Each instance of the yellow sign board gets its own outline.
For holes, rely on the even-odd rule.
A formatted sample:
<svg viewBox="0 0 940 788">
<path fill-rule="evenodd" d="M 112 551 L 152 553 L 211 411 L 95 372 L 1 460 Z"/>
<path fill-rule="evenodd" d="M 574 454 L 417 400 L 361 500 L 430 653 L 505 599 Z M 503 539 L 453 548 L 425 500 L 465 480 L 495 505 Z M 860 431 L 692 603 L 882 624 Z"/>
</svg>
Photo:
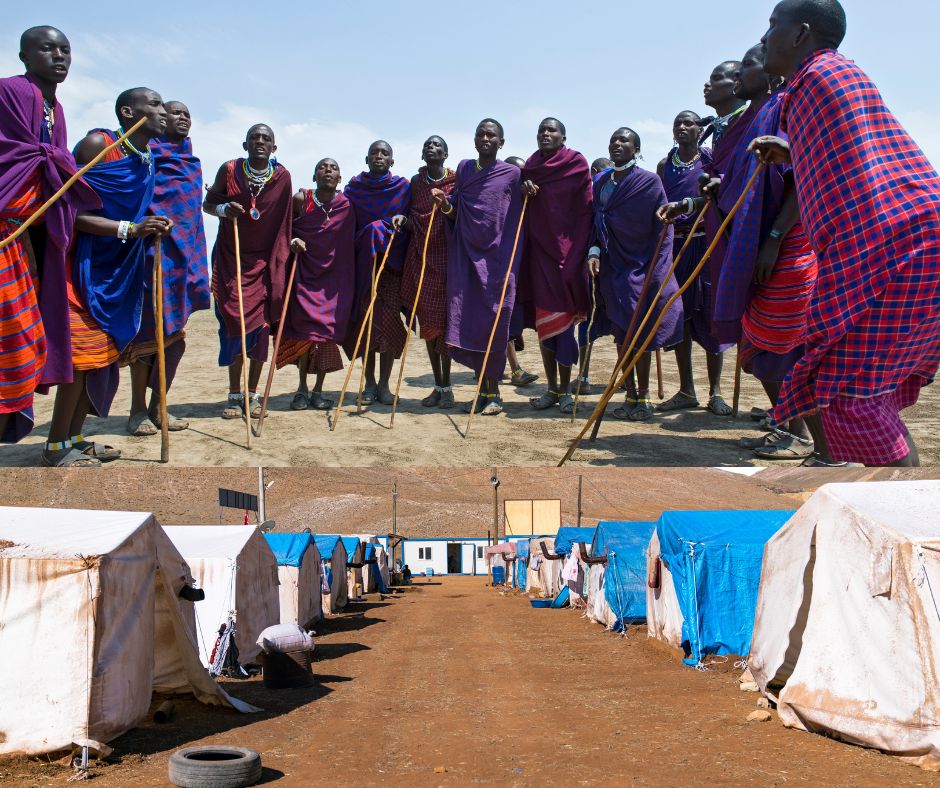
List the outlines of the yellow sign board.
<svg viewBox="0 0 940 788">
<path fill-rule="evenodd" d="M 561 525 L 561 499 L 509 499 L 504 501 L 504 522 L 505 536 L 540 535 L 552 535 L 556 534 Z"/>
</svg>

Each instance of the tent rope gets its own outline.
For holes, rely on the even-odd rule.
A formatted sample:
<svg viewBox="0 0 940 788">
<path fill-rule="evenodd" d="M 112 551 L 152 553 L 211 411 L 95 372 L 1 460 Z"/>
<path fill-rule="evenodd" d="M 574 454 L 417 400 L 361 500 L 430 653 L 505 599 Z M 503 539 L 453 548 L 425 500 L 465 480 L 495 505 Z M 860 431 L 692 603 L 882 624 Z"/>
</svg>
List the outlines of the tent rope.
<svg viewBox="0 0 940 788">
<path fill-rule="evenodd" d="M 694 565 L 695 557 L 695 543 L 689 542 L 689 556 L 691 559 L 691 577 L 693 589 L 693 597 L 695 612 L 695 629 L 696 641 L 694 645 L 694 655 L 697 660 L 695 667 L 696 670 L 709 670 L 702 660 L 701 649 L 701 632 L 700 615 L 698 605 L 698 599 L 697 584 Z"/>
<path fill-rule="evenodd" d="M 939 621 L 940 619 L 940 608 L 935 597 L 927 570 L 926 563 L 924 557 L 924 552 L 922 547 L 918 546 L 918 555 L 921 565 L 921 571 L 933 604 L 933 605 Z"/>
</svg>

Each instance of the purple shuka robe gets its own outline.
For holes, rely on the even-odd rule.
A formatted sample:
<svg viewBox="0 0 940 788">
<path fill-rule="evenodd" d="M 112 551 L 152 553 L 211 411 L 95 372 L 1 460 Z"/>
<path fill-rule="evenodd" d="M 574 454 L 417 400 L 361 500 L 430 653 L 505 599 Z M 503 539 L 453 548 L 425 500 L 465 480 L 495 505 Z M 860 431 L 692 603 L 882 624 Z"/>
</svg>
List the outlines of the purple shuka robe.
<svg viewBox="0 0 940 788">
<path fill-rule="evenodd" d="M 520 249 L 516 250 L 515 260 L 510 260 L 522 206 L 521 169 L 500 160 L 478 172 L 475 160 L 463 160 L 457 168 L 456 184 L 450 200 L 455 207 L 456 218 L 450 230 L 447 280 L 448 318 L 446 340 L 451 358 L 479 373 L 483 365 L 483 356 L 494 323 L 507 270 L 513 266 L 484 375 L 498 381 L 505 369 L 510 317 L 514 306 Z"/>
<path fill-rule="evenodd" d="M 671 266 L 673 229 L 669 227 L 658 257 L 653 262 L 655 273 L 643 303 L 637 303 L 662 228 L 655 211 L 667 201 L 660 177 L 635 165 L 618 183 L 605 204 L 602 199 L 602 192 L 613 171 L 608 168 L 594 178 L 595 238 L 601 249 L 599 288 L 603 296 L 606 312 L 618 344 L 622 344 L 635 310 L 641 309 L 638 324 L 645 314 Z M 669 347 L 680 342 L 683 334 L 683 316 L 681 299 L 677 299 L 656 331 L 648 351 Z M 679 288 L 672 274 L 668 279 L 654 311 L 640 335 L 637 346 L 644 341 L 660 311 Z"/>
<path fill-rule="evenodd" d="M 68 147 L 66 123 L 62 106 L 57 102 L 51 143 L 39 142 L 44 125 L 43 98 L 38 88 L 24 75 L 0 79 L 0 211 L 17 197 L 23 184 L 38 170 L 40 174 L 43 200 L 51 197 L 78 168 Z M 44 260 L 37 262 L 40 268 L 39 307 L 47 343 L 47 357 L 41 382 L 46 386 L 69 382 L 73 379 L 72 358 L 66 283 L 66 253 L 74 233 L 76 212 L 98 208 L 102 205 L 95 192 L 82 181 L 78 182 L 47 211 L 41 221 L 46 235 Z"/>
<path fill-rule="evenodd" d="M 708 305 L 712 303 L 710 273 L 707 266 L 682 295 L 684 316 L 692 339 L 708 353 L 718 353 L 725 349 L 712 334 L 712 322 Z M 672 152 L 666 157 L 662 178 L 667 197 L 670 202 L 679 202 L 686 198 L 699 196 L 699 176 L 711 166 L 712 156 L 710 148 L 699 148 L 700 157 L 690 168 L 677 168 L 672 161 Z M 677 282 L 680 286 L 684 283 L 707 249 L 708 243 L 703 222 L 690 241 L 675 273 Z M 694 215 L 684 215 L 674 223 L 675 233 L 673 247 L 673 258 L 677 255 L 685 244 L 694 219 Z"/>
</svg>

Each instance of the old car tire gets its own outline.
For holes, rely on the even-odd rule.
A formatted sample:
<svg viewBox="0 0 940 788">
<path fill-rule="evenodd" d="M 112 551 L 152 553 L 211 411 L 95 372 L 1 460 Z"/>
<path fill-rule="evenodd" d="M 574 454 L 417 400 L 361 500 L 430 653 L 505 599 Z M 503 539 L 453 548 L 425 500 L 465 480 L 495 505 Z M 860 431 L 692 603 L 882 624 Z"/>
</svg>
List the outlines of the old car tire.
<svg viewBox="0 0 940 788">
<path fill-rule="evenodd" d="M 258 753 L 248 748 L 233 746 L 198 746 L 180 749 L 171 755 L 169 763 L 169 782 L 181 788 L 237 788 L 254 785 L 261 779 L 262 773 L 261 759 Z"/>
</svg>

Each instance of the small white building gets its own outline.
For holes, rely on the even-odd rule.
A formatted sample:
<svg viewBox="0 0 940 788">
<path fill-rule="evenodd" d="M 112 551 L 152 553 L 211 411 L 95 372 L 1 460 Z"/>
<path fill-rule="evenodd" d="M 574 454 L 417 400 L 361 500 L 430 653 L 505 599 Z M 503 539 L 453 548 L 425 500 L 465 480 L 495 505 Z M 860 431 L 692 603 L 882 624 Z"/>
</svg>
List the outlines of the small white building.
<svg viewBox="0 0 940 788">
<path fill-rule="evenodd" d="M 489 542 L 485 538 L 440 538 L 406 539 L 402 544 L 403 563 L 408 566 L 414 576 L 426 574 L 426 569 L 432 569 L 435 575 L 469 575 L 486 576 L 488 572 L 484 551 Z"/>
</svg>

